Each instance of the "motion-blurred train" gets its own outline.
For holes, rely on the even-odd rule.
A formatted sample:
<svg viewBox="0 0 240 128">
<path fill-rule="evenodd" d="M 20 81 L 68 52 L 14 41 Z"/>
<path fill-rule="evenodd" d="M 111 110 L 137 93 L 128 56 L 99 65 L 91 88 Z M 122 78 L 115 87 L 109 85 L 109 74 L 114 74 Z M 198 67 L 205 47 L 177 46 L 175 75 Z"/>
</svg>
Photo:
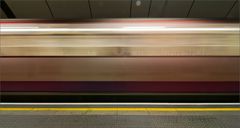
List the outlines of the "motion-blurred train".
<svg viewBox="0 0 240 128">
<path fill-rule="evenodd" d="M 67 20 L 1 20 L 1 39 L 0 78 L 1 82 L 0 87 L 1 102 L 239 102 L 239 91 L 240 65 L 239 57 L 240 53 L 239 34 L 239 23 L 232 21 L 211 20 L 157 19 L 114 19 L 108 19 L 104 20 L 91 20 L 87 21 Z"/>
</svg>

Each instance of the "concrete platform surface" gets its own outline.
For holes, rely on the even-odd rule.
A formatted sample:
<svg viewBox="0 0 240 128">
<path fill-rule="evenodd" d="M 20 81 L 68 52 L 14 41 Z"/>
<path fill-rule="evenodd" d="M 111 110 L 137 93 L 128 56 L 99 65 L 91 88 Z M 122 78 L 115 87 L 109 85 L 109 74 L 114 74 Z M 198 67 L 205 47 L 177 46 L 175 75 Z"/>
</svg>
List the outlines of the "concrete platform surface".
<svg viewBox="0 0 240 128">
<path fill-rule="evenodd" d="M 23 105 L 0 105 L 0 128 L 240 128 L 240 110 L 239 105 L 171 105 L 146 105 L 148 104 L 140 105 L 92 105 L 49 105 L 45 104 L 41 105 L 34 105 L 27 104 Z"/>
</svg>

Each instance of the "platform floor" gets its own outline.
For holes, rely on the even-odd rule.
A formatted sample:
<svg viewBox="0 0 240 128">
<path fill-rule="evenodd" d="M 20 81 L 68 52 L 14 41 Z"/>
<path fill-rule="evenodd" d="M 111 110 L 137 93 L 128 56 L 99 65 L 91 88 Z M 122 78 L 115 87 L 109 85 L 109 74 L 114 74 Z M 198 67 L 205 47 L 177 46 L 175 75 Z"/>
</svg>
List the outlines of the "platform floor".
<svg viewBox="0 0 240 128">
<path fill-rule="evenodd" d="M 150 106 L 105 106 L 50 106 L 45 105 L 41 106 L 30 106 L 26 105 L 22 106 L 18 106 L 0 105 L 0 128 L 240 128 L 240 110 L 239 106 L 171 106 L 162 106 L 160 105 Z"/>
</svg>

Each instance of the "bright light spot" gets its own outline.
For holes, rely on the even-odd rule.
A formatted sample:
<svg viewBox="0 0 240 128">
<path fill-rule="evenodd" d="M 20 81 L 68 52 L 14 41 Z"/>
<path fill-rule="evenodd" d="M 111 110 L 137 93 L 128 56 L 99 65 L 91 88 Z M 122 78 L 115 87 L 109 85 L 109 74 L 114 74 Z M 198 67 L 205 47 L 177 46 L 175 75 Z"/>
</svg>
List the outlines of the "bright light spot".
<svg viewBox="0 0 240 128">
<path fill-rule="evenodd" d="M 141 0 L 137 0 L 136 2 L 136 6 L 140 6 L 141 4 Z"/>
</svg>

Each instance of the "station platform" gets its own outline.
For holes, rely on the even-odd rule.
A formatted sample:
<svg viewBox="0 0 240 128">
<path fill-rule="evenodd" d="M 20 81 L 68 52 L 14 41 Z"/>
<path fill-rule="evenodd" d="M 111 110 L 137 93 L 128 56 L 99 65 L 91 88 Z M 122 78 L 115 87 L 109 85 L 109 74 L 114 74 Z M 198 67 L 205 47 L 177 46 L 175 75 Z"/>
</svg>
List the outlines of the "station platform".
<svg viewBox="0 0 240 128">
<path fill-rule="evenodd" d="M 87 103 L 73 104 L 69 103 L 65 104 L 57 104 L 53 103 L 47 104 L 42 103 L 32 104 L 27 103 L 25 104 L 11 103 L 13 104 L 0 104 L 0 124 L 1 128 L 64 128 L 240 128 L 240 108 L 238 103 L 233 104 L 229 103 L 223 104 L 206 104 L 202 103 L 192 104 L 186 104 L 182 103 L 178 104 L 171 103 L 171 104 L 166 103 L 166 104 L 147 103 L 139 104 L 135 103 L 131 104 L 125 103 L 112 104 L 108 103 L 104 104 L 99 103 L 95 104 Z"/>
</svg>

